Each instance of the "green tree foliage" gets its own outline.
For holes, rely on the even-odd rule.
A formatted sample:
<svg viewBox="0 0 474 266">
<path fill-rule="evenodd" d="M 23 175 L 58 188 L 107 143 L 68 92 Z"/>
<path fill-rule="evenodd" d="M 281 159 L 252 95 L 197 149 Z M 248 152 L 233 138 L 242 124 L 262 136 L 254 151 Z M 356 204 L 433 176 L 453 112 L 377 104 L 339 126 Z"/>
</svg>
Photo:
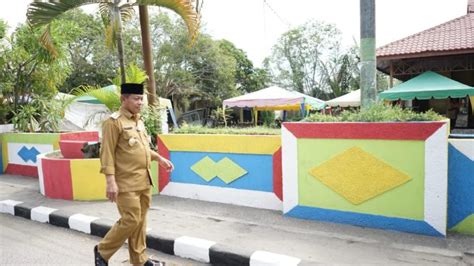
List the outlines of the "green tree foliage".
<svg viewBox="0 0 474 266">
<path fill-rule="evenodd" d="M 207 34 L 201 33 L 192 47 L 188 45 L 185 28 L 182 23 L 164 13 L 151 17 L 150 26 L 151 34 L 153 38 L 156 74 L 157 90 L 159 96 L 173 99 L 179 109 L 184 110 L 195 108 L 197 103 L 212 107 L 220 106 L 223 100 L 255 89 L 264 84 L 265 71 L 255 70 L 243 51 L 238 49 L 228 41 L 215 41 Z M 248 76 L 252 74 L 255 78 Z"/>
<path fill-rule="evenodd" d="M 246 54 L 243 50 L 237 48 L 232 42 L 225 40 L 221 40 L 219 43 L 219 48 L 227 55 L 234 58 L 236 62 L 235 79 L 236 84 L 238 89 L 245 93 L 251 92 L 262 89 L 269 83 L 269 76 L 265 69 L 254 68 L 253 64 L 248 58 Z"/>
<path fill-rule="evenodd" d="M 62 17 L 62 20 L 73 21 L 78 25 L 77 37 L 68 44 L 67 50 L 67 54 L 71 69 L 71 73 L 67 78 L 60 90 L 67 93 L 77 87 L 85 84 L 93 86 L 98 86 L 103 87 L 111 84 L 109 79 L 117 74 L 115 70 L 119 68 L 119 63 L 117 57 L 106 48 L 105 43 L 104 26 L 100 18 L 95 14 L 86 14 L 80 9 L 75 9 L 65 13 Z M 136 54 L 137 58 L 141 54 Z"/>
<path fill-rule="evenodd" d="M 36 41 L 42 33 L 37 30 L 33 30 L 25 25 L 21 25 L 9 36 L 0 45 L 0 90 L 3 96 L 9 99 L 12 104 L 13 110 L 16 111 L 21 103 L 25 103 L 29 101 L 30 97 L 35 94 L 40 95 L 54 95 L 59 87 L 65 80 L 70 72 L 66 54 L 66 46 L 74 36 L 78 29 L 76 24 L 72 21 L 59 21 L 51 26 L 51 30 L 57 34 L 58 38 L 54 40 L 57 48 L 57 59 L 54 61 L 50 54 Z"/>
<path fill-rule="evenodd" d="M 327 99 L 339 96 L 350 91 L 358 88 L 358 83 L 357 54 L 354 49 L 343 49 L 341 42 L 341 33 L 334 25 L 316 21 L 310 21 L 302 25 L 294 28 L 288 31 L 281 36 L 277 44 L 273 47 L 271 56 L 265 60 L 264 64 L 266 68 L 272 76 L 275 83 L 283 87 L 291 89 L 323 99 Z"/>
<path fill-rule="evenodd" d="M 50 52 L 52 58 L 56 58 L 58 54 L 53 36 L 55 36 L 51 31 L 51 24 L 65 13 L 71 10 L 76 9 L 82 6 L 92 4 L 98 4 L 101 17 L 105 27 L 106 45 L 112 49 L 117 48 L 117 55 L 122 75 L 121 78 L 122 83 L 127 82 L 125 78 L 125 64 L 123 40 L 123 27 L 122 23 L 130 20 L 134 13 L 133 6 L 156 6 L 168 9 L 179 15 L 184 22 L 188 30 L 188 35 L 193 42 L 199 31 L 199 20 L 198 7 L 193 6 L 193 1 L 189 0 L 175 0 L 171 1 L 155 0 L 139 0 L 131 1 L 109 0 L 52 0 L 48 1 L 35 1 L 30 4 L 27 13 L 28 22 L 32 27 L 45 29 L 39 40 L 45 49 Z M 142 25 L 145 29 L 149 25 Z M 151 94 L 156 93 L 152 90 Z"/>
<path fill-rule="evenodd" d="M 0 19 L 0 39 L 3 39 L 5 37 L 7 30 L 8 27 L 6 26 L 8 26 L 5 21 L 4 21 Z"/>
</svg>

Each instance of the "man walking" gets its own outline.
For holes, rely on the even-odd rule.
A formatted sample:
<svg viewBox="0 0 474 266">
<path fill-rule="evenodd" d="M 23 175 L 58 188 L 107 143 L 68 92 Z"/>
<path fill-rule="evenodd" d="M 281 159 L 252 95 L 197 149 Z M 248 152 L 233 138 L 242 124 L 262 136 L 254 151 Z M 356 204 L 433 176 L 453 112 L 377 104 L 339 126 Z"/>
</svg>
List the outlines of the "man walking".
<svg viewBox="0 0 474 266">
<path fill-rule="evenodd" d="M 146 215 L 150 206 L 152 181 L 150 169 L 152 160 L 155 160 L 168 171 L 172 171 L 174 167 L 171 162 L 150 149 L 148 136 L 143 122 L 140 118 L 140 113 L 143 103 L 143 97 L 144 89 L 142 84 L 125 83 L 121 85 L 121 106 L 119 111 L 114 113 L 102 125 L 102 146 L 100 151 L 101 171 L 106 177 L 107 182 L 106 189 L 107 198 L 116 204 L 121 217 L 110 230 L 98 245 L 94 247 L 95 265 L 103 266 L 107 265 L 110 258 L 124 243 L 128 239 L 130 263 L 134 265 L 163 265 L 158 262 L 149 259 L 145 253 L 146 247 Z"/>
</svg>

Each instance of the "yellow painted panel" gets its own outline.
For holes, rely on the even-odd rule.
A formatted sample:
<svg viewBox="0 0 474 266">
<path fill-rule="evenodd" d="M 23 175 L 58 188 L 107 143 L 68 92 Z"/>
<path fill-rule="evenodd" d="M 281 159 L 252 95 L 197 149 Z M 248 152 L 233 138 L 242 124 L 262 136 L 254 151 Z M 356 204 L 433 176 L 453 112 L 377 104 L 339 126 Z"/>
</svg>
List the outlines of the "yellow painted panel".
<svg viewBox="0 0 474 266">
<path fill-rule="evenodd" d="M 3 144 L 2 142 L 2 158 L 3 166 L 3 170 L 4 172 L 7 167 L 8 163 L 8 146 L 6 140 L 4 143 L 2 139 Z"/>
<path fill-rule="evenodd" d="M 71 160 L 71 170 L 73 193 L 73 200 L 91 200 L 106 199 L 106 183 L 105 176 L 99 172 L 100 170 L 100 163 L 99 159 L 80 159 L 76 160 Z"/>
<path fill-rule="evenodd" d="M 352 147 L 329 160 L 314 168 L 310 172 L 311 175 L 337 193 L 353 204 L 357 205 L 386 192 L 409 181 L 412 178 L 360 148 L 358 147 Z"/>
<path fill-rule="evenodd" d="M 281 145 L 281 136 L 245 135 L 210 135 L 188 134 L 167 134 L 165 135 L 160 135 L 160 137 L 166 146 L 170 151 L 181 151 L 204 152 L 232 153 L 249 154 L 273 154 Z"/>
</svg>

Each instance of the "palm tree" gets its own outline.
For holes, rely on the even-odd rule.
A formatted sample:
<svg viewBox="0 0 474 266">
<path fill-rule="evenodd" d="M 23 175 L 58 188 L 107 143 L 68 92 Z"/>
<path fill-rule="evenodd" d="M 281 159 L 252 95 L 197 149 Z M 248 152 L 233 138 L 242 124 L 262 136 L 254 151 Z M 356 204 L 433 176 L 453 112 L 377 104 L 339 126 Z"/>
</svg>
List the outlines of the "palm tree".
<svg viewBox="0 0 474 266">
<path fill-rule="evenodd" d="M 72 9 L 91 4 L 99 4 L 99 10 L 103 19 L 106 29 L 105 33 L 108 47 L 112 48 L 116 48 L 120 66 L 121 78 L 122 83 L 126 83 L 125 70 L 125 62 L 123 49 L 122 32 L 122 23 L 128 20 L 132 17 L 134 11 L 133 6 L 154 6 L 163 7 L 171 10 L 178 14 L 184 21 L 187 27 L 191 43 L 195 40 L 199 29 L 199 15 L 193 4 L 193 0 L 107 0 L 50 0 L 46 2 L 33 2 L 28 6 L 27 17 L 29 24 L 33 27 L 38 27 L 45 26 L 45 30 L 40 39 L 41 44 L 49 51 L 54 58 L 58 56 L 51 34 L 50 23 L 62 14 Z M 154 84 L 148 87 L 151 103 L 154 103 L 156 93 Z M 154 71 L 147 69 L 149 77 L 152 77 Z M 144 57 L 152 55 L 144 53 Z M 141 28 L 149 26 L 142 24 Z"/>
</svg>

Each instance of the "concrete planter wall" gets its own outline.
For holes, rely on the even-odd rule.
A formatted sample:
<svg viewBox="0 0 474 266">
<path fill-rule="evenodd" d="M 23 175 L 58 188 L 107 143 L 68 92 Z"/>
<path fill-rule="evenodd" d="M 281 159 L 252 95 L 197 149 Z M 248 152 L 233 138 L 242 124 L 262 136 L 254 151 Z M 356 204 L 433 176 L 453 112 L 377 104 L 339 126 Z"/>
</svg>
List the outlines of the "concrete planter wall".
<svg viewBox="0 0 474 266">
<path fill-rule="evenodd" d="M 0 158 L 0 173 L 23 175 L 27 176 L 38 177 L 37 164 L 37 155 L 44 153 L 48 153 L 53 151 L 59 149 L 59 141 L 64 140 L 73 140 L 98 141 L 98 132 L 92 132 L 55 133 L 19 133 L 13 132 L 0 134 L 0 139 L 2 154 Z"/>
<path fill-rule="evenodd" d="M 474 138 L 469 139 L 449 139 L 449 178 L 448 185 L 449 189 L 448 202 L 448 230 L 461 233 L 474 235 Z"/>
<path fill-rule="evenodd" d="M 282 130 L 283 190 L 283 208 L 285 215 L 302 218 L 350 224 L 362 226 L 438 236 L 446 236 L 447 216 L 448 127 L 446 122 L 415 122 L 411 123 L 284 123 Z"/>
<path fill-rule="evenodd" d="M 0 127 L 0 133 L 12 132 L 14 129 L 14 125 L 12 124 L 1 124 Z"/>
<path fill-rule="evenodd" d="M 60 158 L 59 152 L 45 153 L 38 156 L 38 166 L 40 193 L 47 197 L 52 198 L 70 200 L 99 200 L 106 199 L 106 185 L 105 176 L 100 173 L 100 159 L 72 159 Z M 152 173 L 155 186 L 152 190 L 152 194 L 157 194 L 158 190 L 157 186 L 158 182 L 158 167 L 156 162 L 152 162 Z"/>
<path fill-rule="evenodd" d="M 281 165 L 281 136 L 208 135 L 166 134 L 158 136 L 158 150 L 161 155 L 171 160 L 175 166 L 175 170 L 170 174 L 160 168 L 160 184 L 159 188 L 161 194 L 201 200 L 225 203 L 268 209 L 281 210 L 282 204 Z"/>
</svg>

